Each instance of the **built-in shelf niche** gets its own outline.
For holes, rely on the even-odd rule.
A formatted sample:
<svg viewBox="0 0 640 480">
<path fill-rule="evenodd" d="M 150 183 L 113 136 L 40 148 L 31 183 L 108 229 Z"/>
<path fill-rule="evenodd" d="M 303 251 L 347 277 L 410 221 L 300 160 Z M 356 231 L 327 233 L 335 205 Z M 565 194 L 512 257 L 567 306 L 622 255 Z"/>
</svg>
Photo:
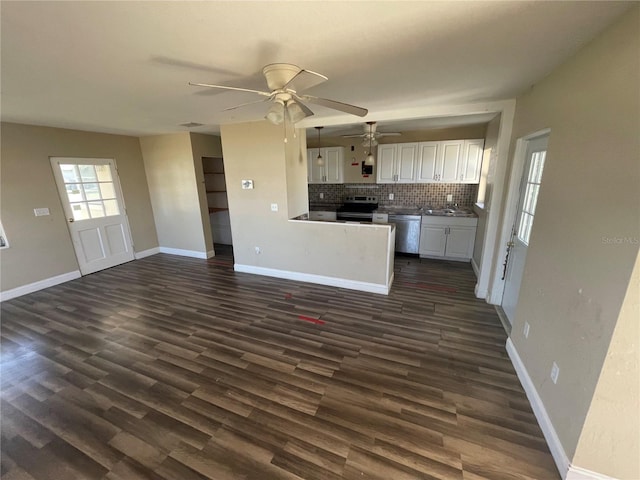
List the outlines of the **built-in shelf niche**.
<svg viewBox="0 0 640 480">
<path fill-rule="evenodd" d="M 226 244 L 228 245 L 232 244 L 231 237 L 231 232 L 227 198 L 223 159 L 216 157 L 202 157 L 203 168 L 208 207 L 212 231 L 214 239 L 214 243 Z"/>
</svg>

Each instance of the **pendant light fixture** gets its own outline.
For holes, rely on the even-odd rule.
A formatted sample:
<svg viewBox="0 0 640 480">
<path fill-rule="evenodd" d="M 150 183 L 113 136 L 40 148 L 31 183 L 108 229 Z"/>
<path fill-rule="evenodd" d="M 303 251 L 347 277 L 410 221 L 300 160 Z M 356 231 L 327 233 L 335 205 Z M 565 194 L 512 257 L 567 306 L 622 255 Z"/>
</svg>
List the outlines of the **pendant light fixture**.
<svg viewBox="0 0 640 480">
<path fill-rule="evenodd" d="M 375 163 L 375 159 L 372 153 L 372 138 L 373 136 L 372 127 L 375 122 L 366 122 L 369 126 L 369 150 L 365 160 L 365 165 L 374 165 Z"/>
<path fill-rule="evenodd" d="M 322 156 L 321 155 L 320 132 L 324 127 L 320 126 L 318 127 L 314 127 L 317 129 L 318 133 L 318 155 L 316 159 L 316 163 L 319 167 L 324 165 L 324 160 Z"/>
</svg>

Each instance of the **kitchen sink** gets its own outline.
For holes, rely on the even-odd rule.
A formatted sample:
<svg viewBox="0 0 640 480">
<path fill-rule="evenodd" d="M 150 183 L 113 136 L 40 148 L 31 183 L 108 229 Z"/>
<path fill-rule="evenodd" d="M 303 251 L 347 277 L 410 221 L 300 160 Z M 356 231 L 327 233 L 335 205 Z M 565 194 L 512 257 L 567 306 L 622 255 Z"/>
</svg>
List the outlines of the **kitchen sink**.
<svg viewBox="0 0 640 480">
<path fill-rule="evenodd" d="M 423 215 L 446 216 L 457 216 L 464 217 L 473 216 L 473 214 L 470 210 L 466 209 L 459 209 L 443 208 L 438 209 L 423 209 Z"/>
</svg>

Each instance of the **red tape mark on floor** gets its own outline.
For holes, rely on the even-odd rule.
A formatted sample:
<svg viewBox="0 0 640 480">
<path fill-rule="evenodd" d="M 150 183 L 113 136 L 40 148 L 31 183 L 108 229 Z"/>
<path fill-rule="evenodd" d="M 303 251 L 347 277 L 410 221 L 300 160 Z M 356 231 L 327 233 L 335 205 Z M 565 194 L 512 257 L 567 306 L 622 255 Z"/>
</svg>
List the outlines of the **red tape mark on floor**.
<svg viewBox="0 0 640 480">
<path fill-rule="evenodd" d="M 285 293 L 284 296 L 285 299 L 290 299 L 292 298 L 292 294 L 290 293 Z"/>
<path fill-rule="evenodd" d="M 298 318 L 301 320 L 302 320 L 313 323 L 322 325 L 326 323 L 322 320 L 317 319 L 300 315 Z"/>
</svg>

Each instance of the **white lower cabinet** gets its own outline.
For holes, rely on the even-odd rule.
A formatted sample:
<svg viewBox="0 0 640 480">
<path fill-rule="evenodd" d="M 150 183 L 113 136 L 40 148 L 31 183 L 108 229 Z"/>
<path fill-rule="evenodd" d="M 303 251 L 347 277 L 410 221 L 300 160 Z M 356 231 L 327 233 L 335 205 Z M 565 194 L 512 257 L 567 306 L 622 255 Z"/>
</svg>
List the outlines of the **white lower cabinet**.
<svg viewBox="0 0 640 480">
<path fill-rule="evenodd" d="M 309 220 L 320 221 L 336 221 L 337 215 L 335 211 L 309 211 Z"/>
<path fill-rule="evenodd" d="M 422 216 L 421 231 L 419 253 L 421 257 L 440 258 L 467 261 L 472 258 L 477 224 L 477 218 L 465 217 L 452 217 Z"/>
</svg>

